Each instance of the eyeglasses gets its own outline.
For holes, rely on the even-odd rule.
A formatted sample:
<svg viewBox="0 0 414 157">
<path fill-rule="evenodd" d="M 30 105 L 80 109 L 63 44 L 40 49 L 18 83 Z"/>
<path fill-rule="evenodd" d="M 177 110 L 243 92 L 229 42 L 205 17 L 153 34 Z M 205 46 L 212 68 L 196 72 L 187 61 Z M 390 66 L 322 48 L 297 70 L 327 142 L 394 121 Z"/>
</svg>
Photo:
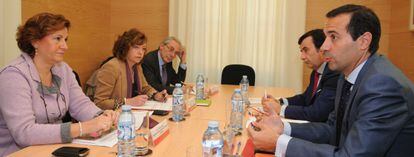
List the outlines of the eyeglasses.
<svg viewBox="0 0 414 157">
<path fill-rule="evenodd" d="M 58 92 L 55 94 L 57 94 L 56 98 L 56 102 L 58 107 L 59 113 L 58 119 L 62 119 L 64 115 L 62 115 L 62 113 L 59 102 L 59 97 L 62 97 L 62 100 L 64 103 L 65 110 L 67 107 L 66 100 L 64 95 L 61 93 L 60 88 L 59 86 L 58 88 Z M 48 124 L 49 123 L 51 123 L 50 119 L 49 118 L 48 113 L 47 104 L 44 97 L 45 96 L 43 87 L 43 83 L 40 83 L 41 89 L 41 93 L 40 97 L 42 100 L 45 108 L 45 112 Z M 54 82 L 53 79 L 52 82 Z"/>
<path fill-rule="evenodd" d="M 175 48 L 167 44 L 163 45 L 168 48 L 166 49 L 170 52 L 174 52 L 176 54 L 180 54 L 181 50 L 174 51 L 175 49 Z"/>
</svg>

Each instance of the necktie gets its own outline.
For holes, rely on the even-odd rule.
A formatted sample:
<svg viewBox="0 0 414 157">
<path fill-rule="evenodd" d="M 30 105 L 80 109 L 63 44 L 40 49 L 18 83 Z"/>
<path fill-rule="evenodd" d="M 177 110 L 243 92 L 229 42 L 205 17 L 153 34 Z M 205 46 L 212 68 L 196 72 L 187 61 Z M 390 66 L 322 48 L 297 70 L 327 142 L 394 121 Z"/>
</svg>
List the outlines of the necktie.
<svg viewBox="0 0 414 157">
<path fill-rule="evenodd" d="M 166 64 L 163 64 L 162 67 L 162 83 L 165 87 L 167 83 L 167 77 Z"/>
<path fill-rule="evenodd" d="M 318 85 L 319 79 L 320 74 L 318 72 L 314 71 L 314 81 L 312 93 L 312 96 L 315 95 Z"/>
<path fill-rule="evenodd" d="M 339 143 L 341 135 L 342 121 L 344 117 L 345 110 L 347 106 L 347 102 L 349 98 L 350 92 L 351 92 L 350 89 L 352 85 L 351 83 L 346 80 L 345 80 L 343 85 L 342 88 L 341 96 L 337 112 L 336 137 L 336 145 L 339 146 Z"/>
</svg>

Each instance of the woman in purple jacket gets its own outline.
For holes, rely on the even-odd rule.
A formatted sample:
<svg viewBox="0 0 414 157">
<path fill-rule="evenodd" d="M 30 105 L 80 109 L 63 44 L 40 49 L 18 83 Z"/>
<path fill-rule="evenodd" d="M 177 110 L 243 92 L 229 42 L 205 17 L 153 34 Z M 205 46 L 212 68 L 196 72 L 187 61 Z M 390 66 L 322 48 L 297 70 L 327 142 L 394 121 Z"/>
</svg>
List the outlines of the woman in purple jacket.
<svg viewBox="0 0 414 157">
<path fill-rule="evenodd" d="M 68 48 L 66 43 L 68 36 L 68 30 L 71 24 L 64 16 L 47 13 L 40 13 L 27 20 L 26 23 L 18 28 L 17 37 L 18 46 L 22 52 L 20 56 L 0 70 L 0 156 L 4 156 L 20 149 L 31 145 L 61 143 L 71 142 L 73 138 L 79 137 L 87 134 L 109 130 L 111 126 L 116 121 L 118 114 L 113 111 L 102 111 L 92 102 L 86 97 L 77 83 L 71 68 L 63 61 L 63 56 Z M 62 118 L 68 110 L 72 117 L 79 121 L 78 123 L 63 123 Z"/>
</svg>

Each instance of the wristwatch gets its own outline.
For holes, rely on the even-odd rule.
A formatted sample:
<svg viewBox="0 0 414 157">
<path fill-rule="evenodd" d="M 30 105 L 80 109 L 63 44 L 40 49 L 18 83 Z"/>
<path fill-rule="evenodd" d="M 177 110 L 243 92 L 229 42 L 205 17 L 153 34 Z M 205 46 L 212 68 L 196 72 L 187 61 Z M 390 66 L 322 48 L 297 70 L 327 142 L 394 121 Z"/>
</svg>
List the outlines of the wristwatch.
<svg viewBox="0 0 414 157">
<path fill-rule="evenodd" d="M 282 106 L 284 103 L 283 99 L 281 98 L 280 97 L 279 102 Z"/>
<path fill-rule="evenodd" d="M 113 110 L 116 110 L 120 107 L 125 104 L 126 100 L 126 98 L 115 98 L 114 101 L 114 106 Z"/>
</svg>

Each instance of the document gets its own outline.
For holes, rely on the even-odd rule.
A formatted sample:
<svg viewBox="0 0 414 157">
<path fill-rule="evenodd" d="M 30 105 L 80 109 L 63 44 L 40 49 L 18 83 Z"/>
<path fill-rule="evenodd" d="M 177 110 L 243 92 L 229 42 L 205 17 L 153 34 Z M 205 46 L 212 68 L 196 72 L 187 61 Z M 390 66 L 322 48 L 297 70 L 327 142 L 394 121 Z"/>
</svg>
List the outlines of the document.
<svg viewBox="0 0 414 157">
<path fill-rule="evenodd" d="M 172 111 L 172 98 L 168 98 L 166 102 L 151 101 L 147 101 L 144 105 L 140 106 L 132 106 L 132 109 L 147 110 L 159 110 L 168 111 Z"/>
<path fill-rule="evenodd" d="M 250 104 L 261 104 L 261 99 L 263 98 L 249 98 Z"/>
<path fill-rule="evenodd" d="M 88 137 L 84 137 L 77 139 L 75 139 L 71 142 L 76 144 L 91 145 L 108 147 L 113 147 L 118 142 L 117 135 L 117 130 L 115 126 L 106 134 L 105 134 L 98 138 Z M 135 129 L 137 129 L 142 125 L 144 117 L 145 117 L 148 111 L 133 111 L 133 113 L 135 120 Z M 149 115 L 152 115 L 153 111 L 149 112 Z"/>
</svg>

